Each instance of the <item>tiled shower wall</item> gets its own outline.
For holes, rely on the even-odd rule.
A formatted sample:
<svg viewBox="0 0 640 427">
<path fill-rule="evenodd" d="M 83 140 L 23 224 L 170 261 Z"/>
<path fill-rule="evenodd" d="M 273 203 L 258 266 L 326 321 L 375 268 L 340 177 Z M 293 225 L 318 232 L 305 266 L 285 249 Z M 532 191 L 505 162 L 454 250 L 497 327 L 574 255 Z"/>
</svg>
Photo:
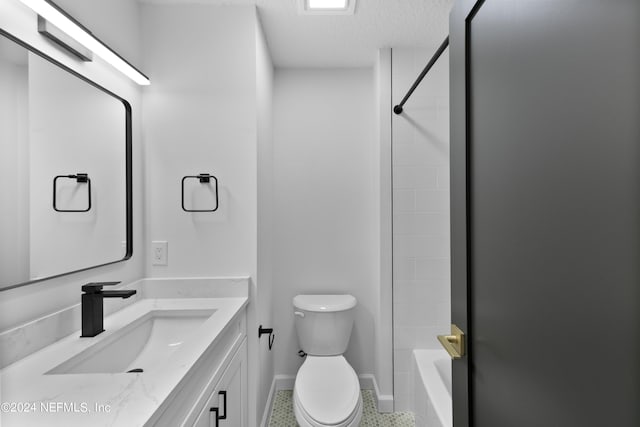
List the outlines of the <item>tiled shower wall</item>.
<svg viewBox="0 0 640 427">
<path fill-rule="evenodd" d="M 449 102 L 448 53 L 444 53 L 405 105 L 403 115 L 392 115 L 393 194 L 393 221 L 394 381 L 395 411 L 409 411 L 411 380 L 409 376 L 412 349 L 440 348 L 436 335 L 449 332 L 450 316 L 450 247 L 449 194 Z M 392 49 L 392 96 L 394 105 L 400 101 L 433 54 L 435 49 Z"/>
</svg>

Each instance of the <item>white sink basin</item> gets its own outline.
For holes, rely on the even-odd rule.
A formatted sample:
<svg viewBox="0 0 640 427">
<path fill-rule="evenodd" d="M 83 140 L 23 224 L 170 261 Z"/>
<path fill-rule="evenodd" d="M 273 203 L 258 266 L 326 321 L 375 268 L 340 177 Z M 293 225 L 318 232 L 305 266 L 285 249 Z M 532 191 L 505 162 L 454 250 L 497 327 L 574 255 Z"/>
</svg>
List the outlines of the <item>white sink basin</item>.
<svg viewBox="0 0 640 427">
<path fill-rule="evenodd" d="M 133 369 L 139 372 L 149 369 L 166 358 L 183 344 L 204 321 L 208 319 L 217 310 L 157 310 L 149 312 L 107 337 L 55 367 L 46 373 L 47 375 L 64 374 L 111 373 L 124 373 Z M 95 338 L 78 338 L 82 340 L 90 340 Z"/>
</svg>

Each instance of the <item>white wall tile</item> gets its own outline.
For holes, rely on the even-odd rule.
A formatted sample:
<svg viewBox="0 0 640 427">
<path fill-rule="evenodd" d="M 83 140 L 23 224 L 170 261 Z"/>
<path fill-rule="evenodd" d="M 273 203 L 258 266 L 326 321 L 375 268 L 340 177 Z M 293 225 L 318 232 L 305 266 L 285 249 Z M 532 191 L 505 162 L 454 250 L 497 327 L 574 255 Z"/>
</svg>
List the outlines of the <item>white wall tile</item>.
<svg viewBox="0 0 640 427">
<path fill-rule="evenodd" d="M 414 281 L 410 280 L 395 280 L 393 284 L 393 303 L 407 303 L 413 298 L 414 292 Z"/>
<path fill-rule="evenodd" d="M 448 190 L 415 190 L 415 211 L 420 212 L 434 212 L 447 213 L 447 218 L 450 210 L 450 196 Z"/>
<path fill-rule="evenodd" d="M 394 361 L 398 366 L 398 370 L 405 370 L 409 369 L 413 356 L 413 349 L 398 349 L 394 351 Z"/>
<path fill-rule="evenodd" d="M 393 185 L 394 189 L 434 189 L 438 188 L 438 169 L 435 167 L 427 167 L 394 165 L 393 172 Z"/>
<path fill-rule="evenodd" d="M 437 187 L 440 189 L 449 189 L 450 187 L 450 172 L 448 167 L 441 167 L 437 169 Z"/>
<path fill-rule="evenodd" d="M 450 259 L 444 259 L 416 258 L 416 267 L 415 276 L 417 280 L 426 279 L 450 279 Z"/>
<path fill-rule="evenodd" d="M 401 349 L 409 351 L 414 348 L 415 334 L 415 328 L 410 327 L 406 326 L 398 325 L 394 330 L 394 347 L 397 349 Z M 401 305 L 395 308 L 399 308 L 403 305 Z"/>
<path fill-rule="evenodd" d="M 394 257 L 393 266 L 393 274 L 394 280 L 411 280 L 415 279 L 416 275 L 416 262 L 415 258 L 409 257 Z"/>
<path fill-rule="evenodd" d="M 414 235 L 425 235 L 448 236 L 449 232 L 449 215 L 444 213 L 403 212 L 394 213 L 394 236 L 407 234 Z"/>
<path fill-rule="evenodd" d="M 451 323 L 451 305 L 449 299 L 445 300 L 441 300 L 436 303 L 436 326 L 443 327 L 448 327 Z"/>
<path fill-rule="evenodd" d="M 393 229 L 394 278 L 393 295 L 394 302 L 395 410 L 410 410 L 410 402 L 414 391 L 407 376 L 409 353 L 416 348 L 438 348 L 437 334 L 446 332 L 450 319 L 450 298 L 449 141 L 448 58 L 446 53 L 436 64 L 406 104 L 402 116 L 393 115 L 393 176 L 394 206 Z M 393 90 L 394 104 L 400 100 L 433 52 L 425 49 L 393 49 Z M 427 414 L 421 414 L 423 421 Z"/>
<path fill-rule="evenodd" d="M 446 236 L 407 234 L 394 235 L 394 246 L 395 250 L 394 255 L 402 257 L 424 257 L 445 258 L 449 256 L 449 241 Z"/>
<path fill-rule="evenodd" d="M 394 212 L 412 212 L 416 210 L 416 191 L 412 189 L 403 190 L 399 189 L 393 192 L 393 208 Z"/>
<path fill-rule="evenodd" d="M 442 348 L 441 345 L 437 339 L 437 335 L 442 334 L 449 332 L 448 327 L 443 327 L 433 326 L 431 327 L 421 327 L 416 329 L 415 336 L 415 348 L 420 349 L 437 349 Z"/>
<path fill-rule="evenodd" d="M 407 371 L 400 372 L 396 372 L 394 376 L 394 392 L 396 399 L 394 411 L 409 411 L 410 381 L 408 368 L 411 366 L 407 366 Z"/>
<path fill-rule="evenodd" d="M 394 283 L 394 303 L 407 303 L 415 300 L 424 302 L 427 301 L 444 301 L 443 295 L 446 295 L 448 302 L 449 291 L 444 280 L 396 280 Z"/>
</svg>

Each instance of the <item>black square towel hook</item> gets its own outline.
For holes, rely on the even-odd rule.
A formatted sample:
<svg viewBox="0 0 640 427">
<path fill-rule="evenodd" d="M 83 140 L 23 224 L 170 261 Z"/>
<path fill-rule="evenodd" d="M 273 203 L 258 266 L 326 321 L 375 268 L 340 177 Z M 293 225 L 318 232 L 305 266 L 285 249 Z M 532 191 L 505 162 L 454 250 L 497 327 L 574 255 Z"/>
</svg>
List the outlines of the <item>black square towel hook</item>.
<svg viewBox="0 0 640 427">
<path fill-rule="evenodd" d="M 181 204 L 183 211 L 188 212 L 215 212 L 218 208 L 219 204 L 218 193 L 218 181 L 216 177 L 210 174 L 206 173 L 200 173 L 199 175 L 183 176 L 181 183 Z M 210 184 L 212 179 L 214 180 L 215 206 L 211 209 L 188 209 L 185 205 L 185 181 L 188 179 L 197 179 L 200 183 L 205 184 Z"/>
<path fill-rule="evenodd" d="M 53 209 L 58 212 L 88 212 L 91 208 L 92 204 L 91 199 L 91 180 L 87 173 L 76 173 L 78 174 L 62 175 L 58 175 L 54 177 L 53 182 Z M 57 205 L 57 181 L 62 178 L 75 179 L 78 184 L 87 184 L 88 200 L 88 204 L 86 209 L 73 210 L 67 209 L 60 209 Z"/>
</svg>

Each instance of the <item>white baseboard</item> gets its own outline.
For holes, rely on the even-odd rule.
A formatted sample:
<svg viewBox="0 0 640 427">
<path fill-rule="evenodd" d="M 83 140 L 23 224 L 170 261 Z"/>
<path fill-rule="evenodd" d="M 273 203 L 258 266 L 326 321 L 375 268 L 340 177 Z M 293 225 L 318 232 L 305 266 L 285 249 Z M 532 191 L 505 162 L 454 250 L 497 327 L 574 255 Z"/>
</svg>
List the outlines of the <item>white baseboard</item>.
<svg viewBox="0 0 640 427">
<path fill-rule="evenodd" d="M 394 403 L 393 395 L 385 394 L 381 394 L 374 375 L 370 374 L 361 374 L 359 378 L 361 389 L 369 390 L 373 390 L 375 395 L 378 413 L 393 413 Z M 287 375 L 275 375 L 272 382 L 270 390 L 268 395 L 262 420 L 261 427 L 267 427 L 270 419 L 274 398 L 277 392 L 281 390 L 293 390 L 295 382 L 295 376 Z"/>
<path fill-rule="evenodd" d="M 270 419 L 273 406 L 273 401 L 277 391 L 284 390 L 292 390 L 294 385 L 295 380 L 295 376 L 279 375 L 275 375 L 272 382 L 265 407 L 265 408 L 260 426 L 263 427 L 267 427 Z"/>
<path fill-rule="evenodd" d="M 275 394 L 275 378 L 274 378 L 271 385 L 268 395 L 262 419 L 260 425 L 262 427 L 267 427 L 271 414 L 272 407 L 273 403 L 273 399 Z"/>
<path fill-rule="evenodd" d="M 394 399 L 393 395 L 389 394 L 381 395 L 383 394 L 377 394 L 377 406 L 378 412 L 383 413 L 390 413 L 394 412 Z"/>
<path fill-rule="evenodd" d="M 377 408 L 378 412 L 383 413 L 389 413 L 393 412 L 394 404 L 393 395 L 385 395 L 381 394 L 379 389 L 374 375 L 370 374 L 363 374 L 359 376 L 360 385 L 361 389 L 369 390 L 373 390 L 375 395 Z"/>
<path fill-rule="evenodd" d="M 289 375 L 275 375 L 274 379 L 276 392 L 282 390 L 293 390 L 295 382 L 295 376 Z"/>
</svg>

